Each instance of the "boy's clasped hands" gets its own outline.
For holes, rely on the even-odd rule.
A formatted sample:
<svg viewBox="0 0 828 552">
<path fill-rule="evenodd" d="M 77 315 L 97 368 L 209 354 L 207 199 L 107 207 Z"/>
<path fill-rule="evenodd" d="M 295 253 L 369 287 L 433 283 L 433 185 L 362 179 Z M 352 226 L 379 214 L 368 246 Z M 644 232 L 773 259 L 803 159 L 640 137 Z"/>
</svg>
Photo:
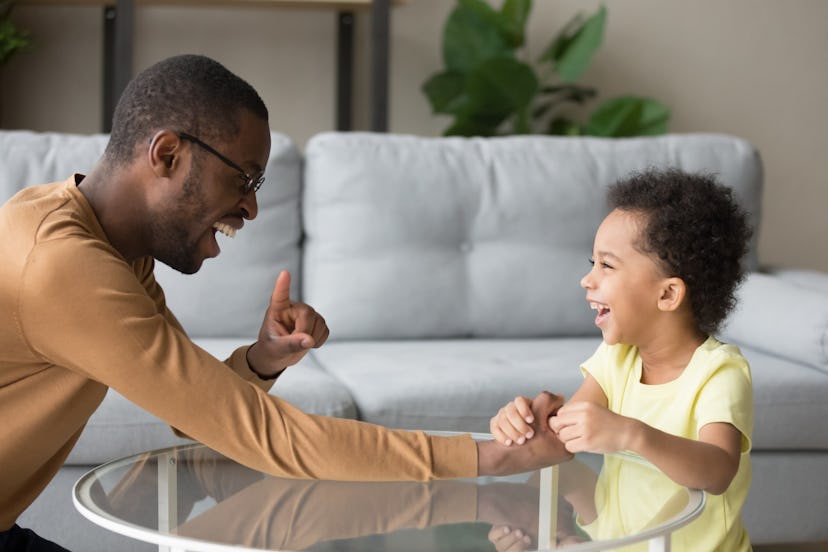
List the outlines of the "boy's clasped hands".
<svg viewBox="0 0 828 552">
<path fill-rule="evenodd" d="M 608 409 L 592 402 L 584 401 L 574 401 L 563 405 L 563 397 L 544 391 L 534 399 L 520 396 L 502 407 L 490 421 L 490 432 L 499 443 L 507 446 L 524 444 L 535 435 L 536 427 L 547 428 L 554 432 L 570 453 L 584 452 L 603 453 L 611 453 L 629 448 L 626 443 L 629 434 L 629 425 L 637 421 L 614 413 Z M 535 425 L 536 416 L 540 417 Z"/>
</svg>

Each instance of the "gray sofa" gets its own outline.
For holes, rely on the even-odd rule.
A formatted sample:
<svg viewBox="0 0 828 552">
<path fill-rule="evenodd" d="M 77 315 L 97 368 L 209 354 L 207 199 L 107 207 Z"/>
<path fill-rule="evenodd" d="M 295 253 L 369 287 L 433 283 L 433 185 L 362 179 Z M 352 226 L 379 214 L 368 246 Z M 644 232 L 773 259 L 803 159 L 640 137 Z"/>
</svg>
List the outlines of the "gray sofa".
<svg viewBox="0 0 828 552">
<path fill-rule="evenodd" d="M 533 395 L 544 388 L 570 396 L 582 380 L 578 368 L 601 340 L 579 285 L 591 251 L 593 234 L 605 212 L 604 187 L 633 170 L 666 165 L 715 173 L 733 189 L 759 231 L 762 190 L 762 165 L 757 151 L 743 140 L 719 135 L 683 135 L 619 140 L 525 137 L 494 139 L 445 139 L 359 133 L 314 136 L 303 153 L 286 137 L 275 132 L 266 182 L 258 195 L 260 215 L 196 275 L 184 277 L 160 265 L 157 272 L 171 307 L 196 342 L 220 358 L 255 337 L 277 272 L 285 267 L 293 273 L 294 293 L 323 313 L 331 329 L 331 341 L 281 376 L 272 391 L 309 412 L 360 419 L 393 427 L 485 431 L 495 409 L 518 394 Z M 828 275 L 806 270 L 760 270 L 755 237 L 747 263 L 752 272 L 740 291 L 741 303 L 720 337 L 739 345 L 751 363 L 755 393 L 753 482 L 744 515 L 753 543 L 828 540 Z M 73 482 L 94 465 L 128 454 L 181 442 L 162 422 L 111 390 L 54 482 L 19 521 L 75 550 L 153 550 L 97 528 L 75 513 L 69 496 Z M 107 137 L 0 131 L 0 201 L 21 187 L 61 179 L 90 168 L 103 150 Z"/>
</svg>

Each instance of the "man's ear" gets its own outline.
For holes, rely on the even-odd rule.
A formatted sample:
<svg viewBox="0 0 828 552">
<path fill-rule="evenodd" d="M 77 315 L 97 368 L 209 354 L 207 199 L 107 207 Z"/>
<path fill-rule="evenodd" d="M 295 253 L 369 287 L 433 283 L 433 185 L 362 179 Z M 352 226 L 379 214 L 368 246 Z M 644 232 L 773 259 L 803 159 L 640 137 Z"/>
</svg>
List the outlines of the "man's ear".
<svg viewBox="0 0 828 552">
<path fill-rule="evenodd" d="M 662 281 L 661 292 L 658 302 L 658 308 L 662 311 L 675 311 L 682 305 L 687 295 L 687 289 L 686 285 L 682 279 L 677 277 L 666 278 Z"/>
<path fill-rule="evenodd" d="M 150 140 L 147 155 L 148 161 L 154 173 L 161 178 L 170 178 L 181 163 L 181 140 L 174 132 L 167 130 L 160 130 Z"/>
</svg>

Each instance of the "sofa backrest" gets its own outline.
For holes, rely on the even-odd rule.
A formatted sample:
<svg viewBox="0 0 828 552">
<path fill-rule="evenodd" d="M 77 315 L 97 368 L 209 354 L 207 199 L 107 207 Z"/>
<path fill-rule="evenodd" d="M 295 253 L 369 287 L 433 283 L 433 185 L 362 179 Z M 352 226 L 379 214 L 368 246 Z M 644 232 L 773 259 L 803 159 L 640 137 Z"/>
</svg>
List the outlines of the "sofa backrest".
<svg viewBox="0 0 828 552">
<path fill-rule="evenodd" d="M 672 135 L 649 138 L 617 139 L 541 137 L 512 137 L 488 139 L 431 138 L 363 133 L 326 133 L 313 137 L 306 148 L 303 202 L 305 241 L 303 251 L 303 298 L 326 317 L 334 339 L 568 336 L 598 335 L 578 281 L 588 269 L 594 233 L 606 213 L 605 190 L 610 183 L 638 169 L 669 166 L 715 174 L 734 190 L 756 229 L 759 225 L 762 173 L 758 152 L 744 140 L 720 135 Z M 753 269 L 758 264 L 755 237 L 746 263 Z"/>
<path fill-rule="evenodd" d="M 160 263 L 156 264 L 156 276 L 165 290 L 168 304 L 190 335 L 197 337 L 242 337 L 254 339 L 258 332 L 276 277 L 282 268 L 292 271 L 294 292 L 297 297 L 300 286 L 300 255 L 301 231 L 299 205 L 301 186 L 301 156 L 294 144 L 284 134 L 272 133 L 271 155 L 266 168 L 266 180 L 257 195 L 259 214 L 231 241 L 219 235 L 222 252 L 218 258 L 208 260 L 197 274 L 185 276 Z M 74 172 L 85 173 L 97 162 L 107 143 L 108 135 L 80 135 L 18 131 L 0 131 L 0 204 L 23 187 L 66 179 Z"/>
</svg>

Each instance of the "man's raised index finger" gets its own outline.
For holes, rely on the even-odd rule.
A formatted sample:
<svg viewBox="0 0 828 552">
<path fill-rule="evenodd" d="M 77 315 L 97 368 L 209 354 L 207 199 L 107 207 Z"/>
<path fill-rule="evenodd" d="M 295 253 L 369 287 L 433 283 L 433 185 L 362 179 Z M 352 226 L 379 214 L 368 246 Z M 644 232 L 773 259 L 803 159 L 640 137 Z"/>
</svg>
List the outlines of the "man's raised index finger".
<svg viewBox="0 0 828 552">
<path fill-rule="evenodd" d="M 272 306 L 286 307 L 290 305 L 290 291 L 291 277 L 289 271 L 284 270 L 279 273 L 276 281 L 270 302 Z"/>
</svg>

